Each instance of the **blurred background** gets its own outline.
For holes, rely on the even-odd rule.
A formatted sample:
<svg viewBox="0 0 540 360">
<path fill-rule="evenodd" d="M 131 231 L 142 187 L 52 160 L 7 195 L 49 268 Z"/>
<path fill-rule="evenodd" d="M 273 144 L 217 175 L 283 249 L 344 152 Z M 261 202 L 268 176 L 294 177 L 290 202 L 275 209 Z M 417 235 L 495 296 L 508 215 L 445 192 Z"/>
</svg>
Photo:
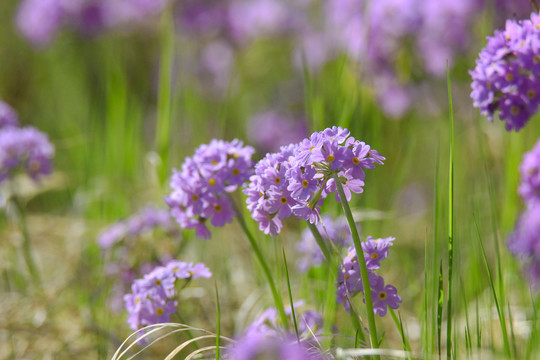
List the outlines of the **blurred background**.
<svg viewBox="0 0 540 360">
<path fill-rule="evenodd" d="M 431 269 L 446 261 L 444 255 L 424 257 L 436 246 L 446 249 L 450 121 L 447 74 L 451 82 L 455 127 L 455 217 L 456 317 L 464 322 L 469 311 L 477 329 L 482 328 L 484 343 L 478 347 L 494 352 L 500 343 L 491 295 L 479 244 L 483 241 L 492 268 L 508 291 L 505 307 L 510 311 L 515 345 L 530 338 L 531 294 L 518 265 L 506 251 L 505 240 L 523 206 L 517 192 L 519 161 L 537 140 L 540 125 L 535 118 L 520 133 L 507 133 L 499 119 L 489 124 L 472 105 L 469 72 L 488 37 L 508 19 L 527 19 L 534 8 L 530 0 L 324 0 L 155 0 L 5 0 L 0 3 L 0 98 L 17 110 L 21 124 L 32 125 L 47 133 L 56 150 L 53 175 L 36 184 L 21 178 L 19 190 L 27 209 L 28 228 L 43 287 L 33 287 L 20 254 L 22 233 L 5 208 L 0 221 L 0 317 L 0 358 L 17 359 L 108 358 L 130 333 L 121 297 L 130 287 L 118 279 L 140 278 L 141 265 L 160 263 L 171 257 L 186 261 L 204 262 L 213 272 L 213 280 L 197 282 L 183 293 L 180 303 L 181 322 L 214 331 L 215 325 L 214 280 L 220 290 L 222 334 L 233 337 L 271 303 L 262 276 L 236 223 L 214 230 L 210 242 L 197 240 L 192 231 L 157 231 L 125 240 L 126 245 L 113 251 L 102 250 L 95 239 L 112 223 L 125 219 L 149 204 L 165 209 L 164 197 L 170 193 L 168 182 L 171 174 L 196 147 L 213 139 L 240 139 L 257 149 L 256 159 L 331 125 L 348 127 L 354 137 L 368 143 L 386 157 L 385 165 L 368 174 L 364 194 L 352 198 L 362 236 L 397 237 L 386 272 L 403 299 L 400 310 L 414 349 L 422 349 L 421 332 L 427 325 L 422 318 L 425 264 Z M 292 266 L 301 255 L 294 248 L 305 225 L 291 219 L 277 238 L 257 234 L 279 280 L 279 286 L 285 291 L 281 247 L 286 249 L 297 297 L 321 311 L 328 289 L 321 267 L 302 275 Z M 388 347 L 400 339 L 390 320 L 381 319 Z M 342 308 L 335 317 L 338 330 L 345 335 L 351 327 Z M 153 349 L 156 357 L 183 340 L 180 336 Z M 340 214 L 339 204 L 327 203 L 323 211 L 336 216 Z M 350 347 L 353 341 L 345 336 L 334 341 L 339 346 Z"/>
</svg>

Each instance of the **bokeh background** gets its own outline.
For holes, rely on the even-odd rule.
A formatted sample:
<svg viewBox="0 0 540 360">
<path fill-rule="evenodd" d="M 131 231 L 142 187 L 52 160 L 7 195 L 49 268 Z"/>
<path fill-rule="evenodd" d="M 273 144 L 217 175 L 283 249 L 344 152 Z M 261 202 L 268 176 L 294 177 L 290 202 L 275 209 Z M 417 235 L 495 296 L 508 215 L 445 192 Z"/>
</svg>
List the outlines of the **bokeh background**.
<svg viewBox="0 0 540 360">
<path fill-rule="evenodd" d="M 528 18 L 534 7 L 529 1 L 491 0 L 417 1 L 292 0 L 160 1 L 153 3 L 107 0 L 63 2 L 59 0 L 5 0 L 0 3 L 0 98 L 18 111 L 21 124 L 32 125 L 47 133 L 56 149 L 54 174 L 37 185 L 21 178 L 19 189 L 27 207 L 29 231 L 44 287 L 33 287 L 20 254 L 21 232 L 5 205 L 0 222 L 0 358 L 16 359 L 108 358 L 131 332 L 126 323 L 127 312 L 122 308 L 119 270 L 111 266 L 122 256 L 133 269 L 172 257 L 186 261 L 204 262 L 213 272 L 213 280 L 196 282 L 181 295 L 179 322 L 215 331 L 215 280 L 220 293 L 222 334 L 233 337 L 272 303 L 260 271 L 236 222 L 214 231 L 210 241 L 197 240 L 192 231 L 155 232 L 130 241 L 128 254 L 102 251 L 95 240 L 108 225 L 130 216 L 149 203 L 164 209 L 170 175 L 196 147 L 215 138 L 230 140 L 237 138 L 258 149 L 256 159 L 328 126 L 349 127 L 353 136 L 368 143 L 386 157 L 385 165 L 368 174 L 364 193 L 353 197 L 352 205 L 363 236 L 397 237 L 385 273 L 402 295 L 401 316 L 413 349 L 419 352 L 426 347 L 435 354 L 434 335 L 435 285 L 439 263 L 446 267 L 450 121 L 447 74 L 451 85 L 455 136 L 454 183 L 455 285 L 455 353 L 502 355 L 500 326 L 480 246 L 484 245 L 512 335 L 513 353 L 516 357 L 535 354 L 536 298 L 516 261 L 506 250 L 505 240 L 523 206 L 517 192 L 519 161 L 537 140 L 540 126 L 536 115 L 520 133 L 507 133 L 501 121 L 487 122 L 472 105 L 469 73 L 486 39 L 508 19 Z M 277 238 L 257 234 L 282 290 L 286 294 L 281 248 L 287 252 L 296 299 L 303 299 L 321 312 L 333 285 L 327 283 L 324 269 L 316 268 L 303 275 L 292 266 L 300 256 L 294 247 L 306 225 L 291 219 Z M 335 311 L 336 327 L 335 346 L 350 347 L 354 341 L 345 311 Z M 386 347 L 401 348 L 400 336 L 390 319 L 381 319 Z M 178 335 L 151 349 L 148 358 L 160 358 L 185 338 Z M 323 211 L 336 216 L 341 214 L 339 204 L 327 203 Z M 422 299 L 429 289 L 428 317 Z"/>
</svg>

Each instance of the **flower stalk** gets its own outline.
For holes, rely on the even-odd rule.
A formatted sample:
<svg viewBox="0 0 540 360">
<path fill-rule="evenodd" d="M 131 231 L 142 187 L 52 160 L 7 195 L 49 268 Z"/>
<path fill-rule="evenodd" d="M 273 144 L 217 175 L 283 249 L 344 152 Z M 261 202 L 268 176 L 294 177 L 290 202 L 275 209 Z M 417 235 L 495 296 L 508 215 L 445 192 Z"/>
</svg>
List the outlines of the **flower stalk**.
<svg viewBox="0 0 540 360">
<path fill-rule="evenodd" d="M 378 340 L 373 308 L 373 304 L 369 282 L 367 266 L 365 260 L 360 238 L 356 226 L 353 216 L 337 173 L 334 173 L 333 176 L 345 215 L 350 229 L 357 255 L 358 262 L 360 267 L 360 272 L 362 283 L 364 286 L 364 293 L 367 311 L 368 322 L 371 347 L 375 349 L 378 348 Z"/>
</svg>

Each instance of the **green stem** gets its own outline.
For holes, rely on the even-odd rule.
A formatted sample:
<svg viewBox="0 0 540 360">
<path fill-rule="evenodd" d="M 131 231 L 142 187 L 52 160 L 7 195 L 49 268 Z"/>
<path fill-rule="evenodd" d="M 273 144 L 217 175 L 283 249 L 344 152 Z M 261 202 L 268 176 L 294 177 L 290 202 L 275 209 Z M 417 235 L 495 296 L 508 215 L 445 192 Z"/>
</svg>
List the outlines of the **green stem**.
<svg viewBox="0 0 540 360">
<path fill-rule="evenodd" d="M 329 263 L 331 263 L 332 258 L 331 253 L 327 245 L 325 240 L 322 237 L 316 225 L 313 224 L 308 221 L 306 221 L 310 230 L 319 246 L 324 256 Z"/>
<path fill-rule="evenodd" d="M 450 148 L 449 171 L 449 180 L 448 209 L 449 213 L 448 218 L 448 286 L 447 309 L 447 359 L 452 359 L 452 290 L 453 270 L 454 248 L 453 216 L 454 214 L 453 202 L 454 182 L 454 122 L 451 87 L 449 71 L 447 69 L 447 76 L 450 116 Z"/>
<path fill-rule="evenodd" d="M 283 302 L 278 292 L 273 279 L 269 266 L 264 257 L 255 239 L 248 228 L 246 223 L 240 210 L 237 206 L 235 201 L 229 196 L 234 210 L 237 216 L 237 220 L 245 234 L 262 268 L 265 275 L 273 296 L 275 305 L 280 315 L 281 320 L 285 329 L 289 329 L 289 323 L 288 318 L 285 312 Z"/>
<path fill-rule="evenodd" d="M 160 180 L 163 182 L 166 177 L 169 157 L 170 137 L 170 132 L 172 112 L 172 91 L 171 87 L 174 52 L 174 23 L 172 17 L 172 13 L 171 9 L 167 9 L 163 12 L 162 19 L 161 56 L 159 78 L 159 93 L 157 107 L 157 114 L 156 143 L 157 151 L 162 161 L 159 171 Z"/>
<path fill-rule="evenodd" d="M 373 305 L 370 288 L 367 268 L 360 239 L 354 219 L 346 197 L 340 180 L 336 172 L 333 176 L 341 202 L 352 236 L 357 255 L 357 259 L 360 266 L 360 272 L 362 283 L 364 286 L 364 295 L 366 303 L 367 313 L 371 344 L 371 347 L 375 349 L 378 348 L 378 340 L 375 320 L 374 316 Z"/>
<path fill-rule="evenodd" d="M 36 285 L 41 285 L 41 280 L 37 265 L 34 259 L 31 247 L 31 241 L 28 229 L 26 217 L 25 209 L 23 205 L 17 195 L 12 195 L 12 200 L 16 208 L 19 219 L 20 227 L 23 237 L 23 242 L 22 246 L 23 256 L 29 272 L 33 280 Z"/>
</svg>

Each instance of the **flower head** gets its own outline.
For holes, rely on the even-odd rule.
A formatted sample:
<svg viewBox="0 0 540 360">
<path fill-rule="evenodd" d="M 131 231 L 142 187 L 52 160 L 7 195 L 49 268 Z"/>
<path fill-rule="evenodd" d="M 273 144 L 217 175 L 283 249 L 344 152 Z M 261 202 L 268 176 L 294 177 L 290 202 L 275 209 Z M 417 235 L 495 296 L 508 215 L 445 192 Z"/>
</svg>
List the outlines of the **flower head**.
<svg viewBox="0 0 540 360">
<path fill-rule="evenodd" d="M 248 179 L 252 172 L 252 156 L 254 149 L 248 146 L 243 146 L 242 142 L 238 140 L 227 142 L 219 140 L 212 140 L 210 144 L 202 145 L 196 150 L 194 156 L 186 158 L 180 171 L 174 170 L 170 185 L 173 191 L 165 200 L 171 209 L 171 213 L 177 220 L 181 227 L 192 229 L 196 229 L 197 236 L 206 239 L 211 235 L 207 226 L 208 222 L 214 226 L 219 227 L 231 222 L 234 215 L 231 204 L 227 197 L 227 193 L 234 191 Z"/>
<path fill-rule="evenodd" d="M 508 237 L 508 247 L 512 253 L 520 259 L 533 286 L 540 288 L 540 207 L 536 206 L 528 209 L 520 215 L 513 233 Z"/>
<path fill-rule="evenodd" d="M 0 183 L 5 180 L 11 177 L 17 169 L 23 169 L 29 177 L 36 181 L 52 172 L 52 166 L 51 162 L 54 155 L 54 147 L 50 142 L 47 135 L 32 127 L 26 127 L 22 128 L 14 127 L 8 127 L 0 130 Z"/>
<path fill-rule="evenodd" d="M 520 166 L 521 178 L 521 182 L 519 188 L 519 192 L 525 203 L 530 207 L 540 205 L 540 139 L 533 149 L 523 156 L 523 160 Z"/>
<path fill-rule="evenodd" d="M 316 224 L 320 217 L 320 206 L 327 195 L 337 191 L 337 187 L 333 180 L 336 174 L 345 190 L 347 200 L 351 199 L 351 194 L 363 192 L 365 174 L 363 169 L 372 169 L 386 159 L 363 142 L 355 140 L 347 129 L 335 126 L 313 134 L 299 143 L 283 147 L 280 152 L 267 154 L 255 167 L 255 172 L 244 192 L 248 196 L 247 206 L 255 220 L 259 222 L 261 230 L 275 236 L 282 228 L 281 220 L 292 215 Z M 336 193 L 336 200 L 340 200 Z"/>
<path fill-rule="evenodd" d="M 395 238 L 391 237 L 380 239 L 373 239 L 370 235 L 365 242 L 361 242 L 368 273 L 368 279 L 374 307 L 373 311 L 381 317 L 386 315 L 388 306 L 396 310 L 402 298 L 397 295 L 397 289 L 391 285 L 385 285 L 384 280 L 379 274 L 374 272 L 380 268 L 380 261 L 384 259 L 388 256 L 388 250 Z M 360 268 L 355 247 L 351 246 L 339 269 L 338 274 L 336 297 L 336 302 L 341 303 L 348 312 L 351 306 L 350 299 L 361 291 L 364 295 L 365 291 L 360 272 Z"/>
<path fill-rule="evenodd" d="M 116 243 L 125 238 L 135 238 L 151 232 L 159 228 L 164 230 L 167 234 L 174 235 L 177 233 L 177 228 L 170 214 L 167 210 L 159 209 L 150 205 L 140 209 L 137 213 L 126 219 L 112 224 L 101 233 L 98 238 L 98 243 L 103 250 L 111 247 Z"/>
<path fill-rule="evenodd" d="M 537 75 L 540 70 L 540 29 L 537 25 L 539 15 L 533 13 L 530 19 L 518 22 L 513 20 L 507 20 L 505 31 L 497 30 L 493 36 L 488 38 L 487 46 L 480 53 L 474 70 L 469 72 L 473 79 L 471 96 L 474 101 L 474 106 L 480 108 L 481 113 L 491 121 L 498 110 L 501 120 L 506 122 L 506 130 L 512 130 L 519 131 L 536 112 L 540 101 L 540 82 Z"/>
<path fill-rule="evenodd" d="M 174 260 L 163 266 L 158 266 L 142 278 L 134 281 L 131 288 L 133 292 L 125 295 L 124 298 L 126 308 L 129 313 L 128 323 L 133 330 L 137 330 L 145 326 L 170 321 L 170 316 L 177 311 L 178 303 L 176 299 L 178 294 L 176 287 L 176 283 L 180 280 L 188 281 L 194 278 L 202 277 L 207 278 L 211 276 L 210 270 L 202 263 L 195 264 L 182 262 Z"/>
</svg>

